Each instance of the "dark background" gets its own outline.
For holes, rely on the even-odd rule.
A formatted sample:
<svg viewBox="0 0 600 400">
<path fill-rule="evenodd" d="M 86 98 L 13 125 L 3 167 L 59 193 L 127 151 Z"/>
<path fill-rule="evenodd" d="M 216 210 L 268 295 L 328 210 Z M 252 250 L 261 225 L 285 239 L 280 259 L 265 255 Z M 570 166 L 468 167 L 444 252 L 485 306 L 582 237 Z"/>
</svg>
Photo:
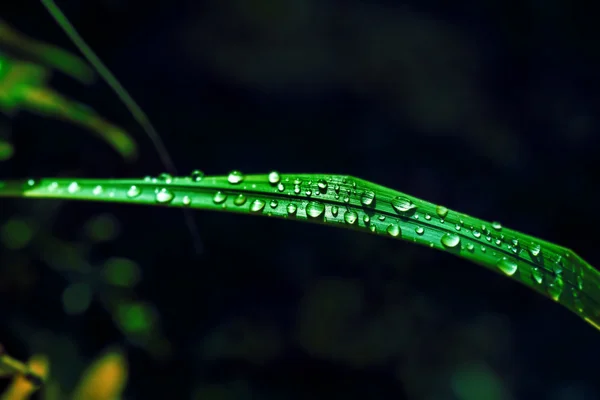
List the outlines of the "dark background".
<svg viewBox="0 0 600 400">
<path fill-rule="evenodd" d="M 583 1 L 477 1 L 191 0 L 185 1 L 89 0 L 57 1 L 76 28 L 151 117 L 182 175 L 198 167 L 210 175 L 237 169 L 247 173 L 280 172 L 328 172 L 354 175 L 564 245 L 594 265 L 600 265 L 594 228 L 598 225 L 598 71 L 600 66 L 596 16 Z M 1 200 L 0 223 L 19 217 L 36 227 L 29 245 L 0 251 L 0 340 L 14 355 L 26 358 L 34 351 L 51 355 L 53 376 L 68 392 L 84 366 L 108 345 L 121 344 L 129 355 L 130 377 L 126 398 L 287 399 L 343 398 L 420 399 L 527 399 L 578 400 L 599 398 L 600 334 L 570 312 L 516 283 L 454 256 L 405 243 L 328 227 L 245 216 L 195 212 L 204 252 L 197 256 L 179 210 L 120 205 Z M 86 88 L 56 73 L 51 85 L 126 128 L 139 143 L 141 158 L 127 166 L 107 145 L 76 127 L 27 114 L 3 121 L 3 131 L 15 145 L 16 156 L 0 165 L 2 179 L 33 176 L 136 177 L 165 171 L 152 144 L 104 82 Z M 96 299 L 116 296 L 94 276 L 95 266 L 116 255 L 137 262 L 143 276 L 134 293 L 155 307 L 168 351 L 134 343 L 118 326 L 100 299 L 76 316 L 63 312 L 62 293 L 73 281 L 93 281 Z M 31 37 L 75 50 L 38 1 L 26 1 L 1 3 L 0 17 Z M 44 244 L 62 242 L 66 253 L 81 256 L 92 268 L 65 274 L 61 259 L 44 256 Z M 115 240 L 93 241 L 83 233 L 85 222 L 100 215 L 119 227 Z"/>
</svg>

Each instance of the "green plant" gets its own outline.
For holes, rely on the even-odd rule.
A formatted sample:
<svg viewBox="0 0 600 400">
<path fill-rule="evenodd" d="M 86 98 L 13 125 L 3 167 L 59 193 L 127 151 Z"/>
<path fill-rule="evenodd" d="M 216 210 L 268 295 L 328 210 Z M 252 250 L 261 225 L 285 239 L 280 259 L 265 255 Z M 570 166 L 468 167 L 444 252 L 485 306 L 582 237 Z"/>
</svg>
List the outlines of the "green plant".
<svg viewBox="0 0 600 400">
<path fill-rule="evenodd" d="M 600 273 L 571 250 L 523 233 L 503 227 L 500 223 L 485 221 L 355 177 L 329 174 L 281 174 L 274 171 L 267 174 L 245 175 L 235 170 L 225 176 L 205 176 L 201 171 L 194 171 L 188 176 L 174 176 L 170 173 L 139 179 L 100 179 L 54 178 L 28 179 L 0 182 L 0 197 L 35 198 L 113 202 L 241 213 L 331 225 L 397 239 L 405 240 L 454 254 L 508 277 L 557 302 L 578 315 L 596 328 L 600 330 Z M 78 46 L 125 101 L 137 120 L 141 121 L 159 149 L 167 166 L 171 164 L 155 132 L 143 114 L 110 74 L 80 40 Z M 66 20 L 55 8 L 51 0 L 43 0 L 63 28 Z M 73 38 L 73 27 L 66 28 Z"/>
</svg>

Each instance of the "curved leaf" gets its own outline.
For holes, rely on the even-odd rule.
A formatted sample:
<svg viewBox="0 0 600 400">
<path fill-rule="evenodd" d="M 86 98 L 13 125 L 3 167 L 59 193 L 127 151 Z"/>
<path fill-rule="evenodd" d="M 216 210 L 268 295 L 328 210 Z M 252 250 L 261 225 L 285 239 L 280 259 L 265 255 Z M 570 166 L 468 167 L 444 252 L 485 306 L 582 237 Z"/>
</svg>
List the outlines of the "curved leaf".
<svg viewBox="0 0 600 400">
<path fill-rule="evenodd" d="M 325 174 L 280 174 L 244 175 L 235 170 L 227 176 L 204 177 L 201 172 L 196 171 L 187 177 L 173 177 L 165 173 L 157 178 L 131 179 L 58 179 L 46 178 L 38 180 L 0 182 L 0 197 L 20 197 L 113 202 L 177 207 L 250 214 L 332 225 L 412 242 L 452 253 L 513 279 L 567 308 L 600 330 L 600 273 L 571 250 L 502 226 L 497 222 L 488 222 L 355 177 Z"/>
</svg>

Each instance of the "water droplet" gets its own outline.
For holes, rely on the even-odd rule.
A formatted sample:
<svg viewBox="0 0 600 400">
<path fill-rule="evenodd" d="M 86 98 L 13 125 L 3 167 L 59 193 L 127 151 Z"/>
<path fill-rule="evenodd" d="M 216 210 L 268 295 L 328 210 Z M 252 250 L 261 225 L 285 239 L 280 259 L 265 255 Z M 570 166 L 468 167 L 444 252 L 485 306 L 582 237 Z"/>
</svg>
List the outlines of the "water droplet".
<svg viewBox="0 0 600 400">
<path fill-rule="evenodd" d="M 441 243 L 444 247 L 449 248 L 453 248 L 457 247 L 460 243 L 460 237 L 458 234 L 450 233 L 446 233 L 442 236 L 441 241 Z"/>
<path fill-rule="evenodd" d="M 343 200 L 345 203 L 349 203 L 349 199 L 350 200 L 348 196 L 345 196 Z"/>
<path fill-rule="evenodd" d="M 431 215 L 427 213 L 426 215 L 425 213 L 425 219 L 429 221 L 430 219 L 431 221 Z"/>
<path fill-rule="evenodd" d="M 334 205 L 331 208 L 331 212 L 334 217 L 337 217 L 339 209 L 338 210 L 338 206 Z"/>
<path fill-rule="evenodd" d="M 529 247 L 529 251 L 533 257 L 538 257 L 541 251 L 541 246 L 538 244 L 531 243 L 533 244 Z"/>
<path fill-rule="evenodd" d="M 200 170 L 193 170 L 190 175 L 191 180 L 194 182 L 200 182 L 204 177 L 204 172 Z"/>
<path fill-rule="evenodd" d="M 362 194 L 361 199 L 361 204 L 365 205 L 363 206 L 368 206 L 372 205 L 375 199 L 375 195 L 376 196 L 374 192 L 370 190 L 367 190 Z"/>
<path fill-rule="evenodd" d="M 473 229 L 472 234 L 475 238 L 479 238 L 481 237 L 481 233 L 479 231 L 475 230 L 474 231 Z"/>
<path fill-rule="evenodd" d="M 424 233 L 424 228 L 419 226 L 415 228 L 415 232 L 419 235 L 423 235 Z"/>
<path fill-rule="evenodd" d="M 509 276 L 510 276 L 514 275 L 518 268 L 517 263 L 505 257 L 503 257 L 497 261 L 496 266 L 504 273 Z"/>
<path fill-rule="evenodd" d="M 294 188 L 294 192 L 295 194 L 299 194 L 301 190 L 299 185 L 297 184 L 295 184 Z"/>
<path fill-rule="evenodd" d="M 158 180 L 167 184 L 168 184 L 172 183 L 173 177 L 168 173 L 162 173 L 158 176 Z"/>
<path fill-rule="evenodd" d="M 219 204 L 223 203 L 227 199 L 227 195 L 224 193 L 220 191 L 216 192 L 213 198 L 214 203 Z"/>
<path fill-rule="evenodd" d="M 271 200 L 270 205 L 271 208 L 276 208 L 278 205 L 278 201 L 276 200 Z"/>
<path fill-rule="evenodd" d="M 549 294 L 553 300 L 557 301 L 559 300 L 563 290 L 564 284 L 564 282 L 561 276 L 556 276 L 552 283 L 549 284 L 547 289 Z"/>
<path fill-rule="evenodd" d="M 58 184 L 57 182 L 54 182 L 50 183 L 47 190 L 51 192 L 57 190 L 59 185 Z"/>
<path fill-rule="evenodd" d="M 258 212 L 262 211 L 265 206 L 266 202 L 260 199 L 256 199 L 251 203 L 250 210 L 252 212 Z"/>
<path fill-rule="evenodd" d="M 141 193 L 141 191 L 137 186 L 133 185 L 128 189 L 126 196 L 127 194 L 127 197 L 132 198 L 138 197 Z"/>
<path fill-rule="evenodd" d="M 445 206 L 439 205 L 436 208 L 436 212 L 439 217 L 442 218 L 446 218 L 447 215 L 449 211 Z"/>
<path fill-rule="evenodd" d="M 386 216 L 382 214 L 378 216 L 378 220 L 381 221 L 385 221 L 386 217 Z"/>
<path fill-rule="evenodd" d="M 70 183 L 67 189 L 68 192 L 73 194 L 74 193 L 79 192 L 81 189 L 80 185 L 76 182 L 71 182 L 73 183 Z"/>
<path fill-rule="evenodd" d="M 190 206 L 192 201 L 190 197 L 186 195 L 182 199 L 182 204 L 185 206 Z"/>
<path fill-rule="evenodd" d="M 96 185 L 98 186 L 95 186 L 92 192 L 94 195 L 98 195 L 102 193 L 103 191 L 103 189 L 101 185 Z"/>
<path fill-rule="evenodd" d="M 358 215 L 355 211 L 349 210 L 344 213 L 344 218 L 345 222 L 352 225 L 353 224 L 357 221 L 358 217 Z"/>
<path fill-rule="evenodd" d="M 583 277 L 580 275 L 578 275 L 577 278 L 577 286 L 579 290 L 583 290 Z"/>
<path fill-rule="evenodd" d="M 234 200 L 234 204 L 238 206 L 241 206 L 246 203 L 247 199 L 245 195 L 243 194 L 238 194 Z"/>
<path fill-rule="evenodd" d="M 495 243 L 497 246 L 501 246 L 502 242 L 500 239 L 496 239 Z"/>
<path fill-rule="evenodd" d="M 308 189 L 305 191 L 306 196 L 309 197 L 312 195 L 312 190 Z"/>
<path fill-rule="evenodd" d="M 230 184 L 237 184 L 241 183 L 244 179 L 244 176 L 240 171 L 236 170 L 235 170 L 230 172 L 227 179 Z"/>
<path fill-rule="evenodd" d="M 363 221 L 365 224 L 366 226 L 370 221 L 370 216 L 365 214 L 363 217 Z"/>
<path fill-rule="evenodd" d="M 156 194 L 155 199 L 157 203 L 165 204 L 170 202 L 174 199 L 174 194 L 166 188 L 161 188 Z"/>
<path fill-rule="evenodd" d="M 402 196 L 397 196 L 390 202 L 395 211 L 401 214 L 407 214 L 416 211 L 416 207 L 409 198 Z"/>
<path fill-rule="evenodd" d="M 376 230 L 376 226 L 375 224 L 371 224 L 369 225 L 369 229 L 372 233 L 376 233 L 377 229 Z"/>
<path fill-rule="evenodd" d="M 493 222 L 492 223 L 492 228 L 499 231 L 500 230 L 502 229 L 502 226 L 500 222 L 496 221 L 495 221 Z"/>
<path fill-rule="evenodd" d="M 323 180 L 325 179 L 321 179 L 319 180 L 318 180 L 317 184 L 319 191 L 323 192 L 324 193 L 327 191 L 328 185 L 327 181 Z"/>
<path fill-rule="evenodd" d="M 285 189 L 285 188 L 284 184 L 280 182 L 280 183 L 277 184 L 277 189 L 279 192 L 283 192 Z"/>
<path fill-rule="evenodd" d="M 36 182 L 34 179 L 29 179 L 27 182 L 27 186 L 31 187 L 35 186 Z"/>
<path fill-rule="evenodd" d="M 461 226 L 458 224 L 455 225 L 455 230 L 458 231 L 460 231 L 461 230 Z"/>
<path fill-rule="evenodd" d="M 467 250 L 472 253 L 474 252 L 474 245 L 472 243 L 468 243 L 467 246 Z"/>
<path fill-rule="evenodd" d="M 334 187 L 335 194 L 336 193 L 340 194 L 339 193 L 340 191 L 340 187 L 337 183 Z"/>
<path fill-rule="evenodd" d="M 533 279 L 539 284 L 542 284 L 543 280 L 543 275 L 541 271 L 538 267 L 533 267 L 531 271 Z"/>
<path fill-rule="evenodd" d="M 297 206 L 293 203 L 289 203 L 286 208 L 288 214 L 293 215 L 295 215 L 297 211 Z"/>
<path fill-rule="evenodd" d="M 280 174 L 276 171 L 273 171 L 269 173 L 268 178 L 268 182 L 273 185 L 279 184 L 281 180 L 281 178 Z"/>
</svg>

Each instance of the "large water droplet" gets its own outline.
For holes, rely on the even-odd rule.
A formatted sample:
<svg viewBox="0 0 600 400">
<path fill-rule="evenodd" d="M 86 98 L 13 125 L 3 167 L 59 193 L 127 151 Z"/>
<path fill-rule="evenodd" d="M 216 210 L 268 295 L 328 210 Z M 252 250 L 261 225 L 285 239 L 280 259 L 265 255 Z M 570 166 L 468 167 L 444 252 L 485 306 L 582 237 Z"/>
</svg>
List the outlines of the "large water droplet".
<svg viewBox="0 0 600 400">
<path fill-rule="evenodd" d="M 268 180 L 270 184 L 275 185 L 279 183 L 281 179 L 280 174 L 276 171 L 271 171 L 268 176 Z"/>
<path fill-rule="evenodd" d="M 223 203 L 227 198 L 227 195 L 224 193 L 220 191 L 216 192 L 213 198 L 214 203 L 219 204 Z"/>
<path fill-rule="evenodd" d="M 126 196 L 127 194 L 127 197 L 132 198 L 138 197 L 141 193 L 141 191 L 137 186 L 133 185 L 128 189 Z"/>
<path fill-rule="evenodd" d="M 475 238 L 479 238 L 481 237 L 481 233 L 477 230 L 473 230 L 472 233 L 472 234 Z"/>
<path fill-rule="evenodd" d="M 365 205 L 363 206 L 368 206 L 372 205 L 375 199 L 375 195 L 376 196 L 374 192 L 370 190 L 367 190 L 362 194 L 361 199 L 361 204 Z"/>
<path fill-rule="evenodd" d="M 500 230 L 502 229 L 502 226 L 500 222 L 496 221 L 495 221 L 493 222 L 492 223 L 492 228 L 499 231 Z"/>
<path fill-rule="evenodd" d="M 442 236 L 441 241 L 441 243 L 444 247 L 449 248 L 453 248 L 457 247 L 460 243 L 460 237 L 458 234 L 450 233 L 446 233 Z"/>
<path fill-rule="evenodd" d="M 387 228 L 387 232 L 390 236 L 395 237 L 399 236 L 401 232 L 401 231 L 400 227 L 396 224 L 390 224 Z"/>
<path fill-rule="evenodd" d="M 407 214 L 412 213 L 416 211 L 416 207 L 409 198 L 402 196 L 398 196 L 391 200 L 391 204 L 395 211 L 401 214 Z"/>
<path fill-rule="evenodd" d="M 504 273 L 509 276 L 510 276 L 514 275 L 518 268 L 518 266 L 516 262 L 505 257 L 499 259 L 496 264 L 499 269 Z"/>
<path fill-rule="evenodd" d="M 247 198 L 246 197 L 244 194 L 238 194 L 234 200 L 234 204 L 238 206 L 241 206 L 246 203 Z"/>
<path fill-rule="evenodd" d="M 276 208 L 278 205 L 278 201 L 274 199 L 272 201 L 271 199 L 270 206 L 272 208 Z"/>
<path fill-rule="evenodd" d="M 166 188 L 162 188 L 156 193 L 155 198 L 156 202 L 159 203 L 164 204 L 168 203 L 172 201 L 174 197 L 174 194 Z"/>
<path fill-rule="evenodd" d="M 306 209 L 307 216 L 313 218 L 317 218 L 322 215 L 325 208 L 323 204 L 319 202 L 315 201 L 312 201 L 307 204 Z"/>
<path fill-rule="evenodd" d="M 352 225 L 353 224 L 357 221 L 358 217 L 358 215 L 355 211 L 349 210 L 344 213 L 344 218 L 345 222 Z"/>
<path fill-rule="evenodd" d="M 264 201 L 260 199 L 257 199 L 253 201 L 250 207 L 250 211 L 253 212 L 258 212 L 262 211 L 266 204 L 265 201 Z"/>
<path fill-rule="evenodd" d="M 244 179 L 244 175 L 239 171 L 237 170 L 235 170 L 230 172 L 227 178 L 228 182 L 232 184 L 237 184 L 241 183 Z"/>
</svg>

